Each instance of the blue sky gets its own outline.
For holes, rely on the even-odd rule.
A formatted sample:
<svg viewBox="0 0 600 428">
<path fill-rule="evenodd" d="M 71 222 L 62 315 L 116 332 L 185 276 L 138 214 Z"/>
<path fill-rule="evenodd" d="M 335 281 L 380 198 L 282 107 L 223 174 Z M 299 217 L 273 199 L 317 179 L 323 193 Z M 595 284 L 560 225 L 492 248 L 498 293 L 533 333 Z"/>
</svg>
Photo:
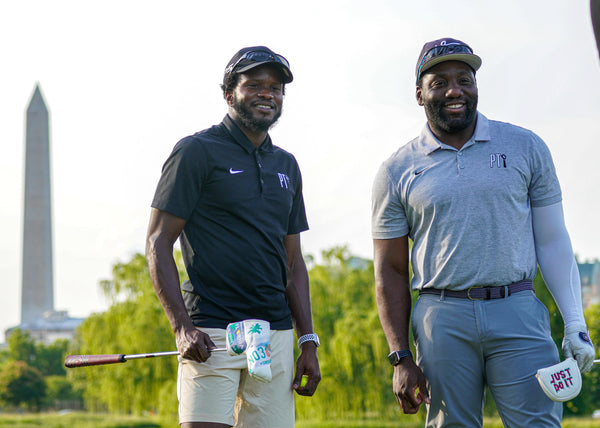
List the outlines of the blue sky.
<svg viewBox="0 0 600 428">
<path fill-rule="evenodd" d="M 426 120 L 414 97 L 414 66 L 423 43 L 447 35 L 468 42 L 484 61 L 478 77 L 480 111 L 492 119 L 515 123 L 538 132 L 551 149 L 564 193 L 565 218 L 579 259 L 600 258 L 600 231 L 597 227 L 600 144 L 600 63 L 592 33 L 588 0 L 472 1 L 307 1 L 300 3 L 273 1 L 174 1 L 169 3 L 153 1 L 25 1 L 0 3 L 0 61 L 4 65 L 0 82 L 0 182 L 3 188 L 0 203 L 0 275 L 3 280 L 3 297 L 0 303 L 0 329 L 20 323 L 22 204 L 25 109 L 38 81 L 51 113 L 55 307 L 80 317 L 108 307 L 99 292 L 98 280 L 110 278 L 111 265 L 143 250 L 150 203 L 162 164 L 177 140 L 220 121 L 227 109 L 218 87 L 227 61 L 240 47 L 265 44 L 288 58 L 296 80 L 288 86 L 282 119 L 271 133 L 275 143 L 295 154 L 302 168 L 310 230 L 302 235 L 304 251 L 316 256 L 333 245 L 347 245 L 352 253 L 371 258 L 370 189 L 375 171 L 384 159 L 419 133 Z"/>
</svg>

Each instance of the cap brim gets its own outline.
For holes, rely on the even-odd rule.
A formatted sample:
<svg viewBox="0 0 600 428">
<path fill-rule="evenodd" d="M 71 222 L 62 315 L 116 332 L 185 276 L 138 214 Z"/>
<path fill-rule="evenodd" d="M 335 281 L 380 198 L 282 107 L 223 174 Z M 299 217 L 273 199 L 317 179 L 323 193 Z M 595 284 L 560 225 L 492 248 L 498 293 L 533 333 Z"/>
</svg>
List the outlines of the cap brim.
<svg viewBox="0 0 600 428">
<path fill-rule="evenodd" d="M 283 83 L 287 84 L 293 81 L 293 76 L 290 70 L 282 64 L 278 62 L 272 61 L 265 61 L 261 62 L 254 62 L 245 66 L 241 67 L 235 69 L 235 73 L 243 73 L 259 66 L 268 64 L 273 65 L 277 67 L 281 70 L 283 78 L 284 78 Z"/>
<path fill-rule="evenodd" d="M 472 54 L 448 54 L 433 59 L 428 62 L 421 68 L 419 78 L 428 70 L 440 63 L 448 61 L 458 61 L 463 62 L 467 64 L 476 71 L 481 67 L 482 61 L 480 57 L 476 55 Z"/>
</svg>

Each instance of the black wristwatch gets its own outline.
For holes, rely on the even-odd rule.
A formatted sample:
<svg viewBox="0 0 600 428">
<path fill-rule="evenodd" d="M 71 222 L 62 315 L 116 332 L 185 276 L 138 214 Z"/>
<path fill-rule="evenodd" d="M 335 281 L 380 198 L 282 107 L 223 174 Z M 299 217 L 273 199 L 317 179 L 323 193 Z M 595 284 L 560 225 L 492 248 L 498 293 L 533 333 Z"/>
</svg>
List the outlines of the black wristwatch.
<svg viewBox="0 0 600 428">
<path fill-rule="evenodd" d="M 412 353 L 410 350 L 406 349 L 406 350 L 395 351 L 391 352 L 388 356 L 388 359 L 391 365 L 394 366 L 398 365 L 403 358 L 408 357 L 413 357 Z"/>
</svg>

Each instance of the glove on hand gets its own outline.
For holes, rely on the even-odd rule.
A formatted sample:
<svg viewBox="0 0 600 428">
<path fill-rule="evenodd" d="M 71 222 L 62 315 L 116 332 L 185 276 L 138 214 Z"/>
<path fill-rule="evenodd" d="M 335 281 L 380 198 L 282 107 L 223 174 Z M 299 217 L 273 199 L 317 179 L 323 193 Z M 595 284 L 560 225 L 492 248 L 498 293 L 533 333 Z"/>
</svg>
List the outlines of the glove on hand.
<svg viewBox="0 0 600 428">
<path fill-rule="evenodd" d="M 595 353 L 594 347 L 588 335 L 586 326 L 581 324 L 577 325 L 572 325 L 566 328 L 562 344 L 562 350 L 565 358 L 574 358 L 577 362 L 581 373 L 585 373 L 591 370 L 594 363 Z"/>
</svg>

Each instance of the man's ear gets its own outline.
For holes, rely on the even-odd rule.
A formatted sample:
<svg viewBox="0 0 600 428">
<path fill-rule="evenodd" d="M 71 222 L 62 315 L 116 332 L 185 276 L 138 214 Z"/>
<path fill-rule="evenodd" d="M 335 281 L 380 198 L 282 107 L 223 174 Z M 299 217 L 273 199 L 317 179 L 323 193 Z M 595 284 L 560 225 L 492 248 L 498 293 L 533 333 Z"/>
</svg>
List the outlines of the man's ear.
<svg viewBox="0 0 600 428">
<path fill-rule="evenodd" d="M 422 88 L 419 86 L 417 86 L 416 89 L 416 99 L 419 105 L 422 106 L 424 105 L 423 100 L 422 92 Z"/>
<path fill-rule="evenodd" d="M 233 102 L 233 93 L 231 92 L 225 92 L 224 95 L 224 97 L 226 101 L 229 106 L 232 106 Z"/>
</svg>

